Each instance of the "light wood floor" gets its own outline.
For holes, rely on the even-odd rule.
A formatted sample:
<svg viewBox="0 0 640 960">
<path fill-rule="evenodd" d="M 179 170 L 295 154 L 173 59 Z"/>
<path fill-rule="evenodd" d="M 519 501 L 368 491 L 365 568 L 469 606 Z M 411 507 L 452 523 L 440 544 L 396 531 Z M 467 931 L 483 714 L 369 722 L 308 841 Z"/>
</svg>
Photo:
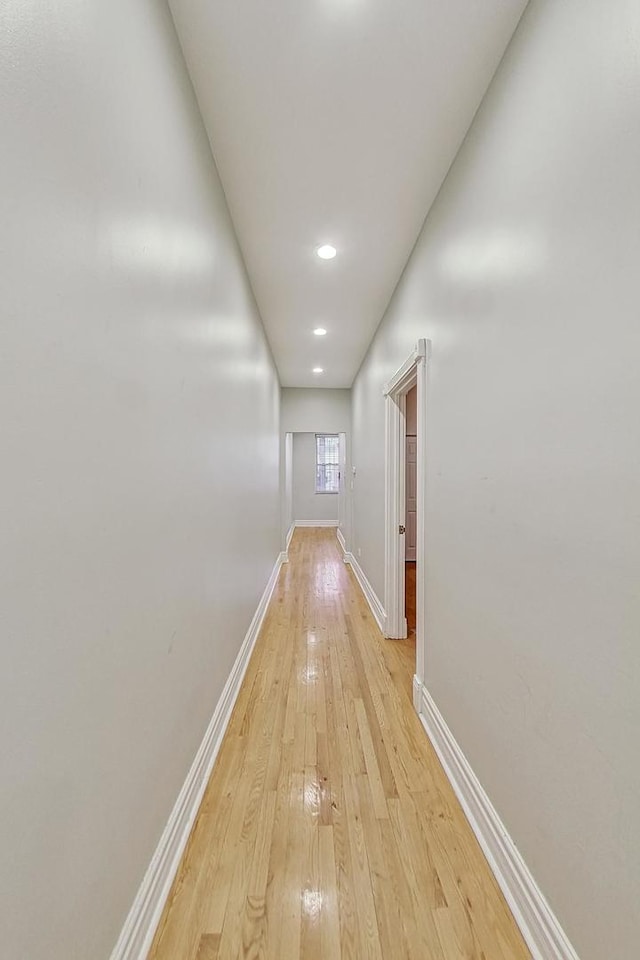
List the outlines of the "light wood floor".
<svg viewBox="0 0 640 960">
<path fill-rule="evenodd" d="M 382 639 L 350 569 L 343 564 L 333 530 L 297 530 L 290 549 L 290 563 L 284 566 L 187 849 L 150 954 L 151 960 L 235 960 L 241 958 L 328 960 L 520 960 L 530 956 L 411 705 L 412 643 Z"/>
</svg>

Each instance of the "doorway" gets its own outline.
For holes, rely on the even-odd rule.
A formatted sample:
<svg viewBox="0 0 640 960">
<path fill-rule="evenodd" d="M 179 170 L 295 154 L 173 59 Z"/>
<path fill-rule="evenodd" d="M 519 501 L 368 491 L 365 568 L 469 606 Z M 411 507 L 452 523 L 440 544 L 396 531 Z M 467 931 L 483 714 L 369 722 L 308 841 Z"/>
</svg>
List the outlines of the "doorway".
<svg viewBox="0 0 640 960">
<path fill-rule="evenodd" d="M 416 629 L 416 548 L 417 526 L 417 385 L 413 385 L 406 395 L 405 490 L 405 616 L 407 623 L 407 637 L 415 641 Z"/>
<path fill-rule="evenodd" d="M 296 526 L 336 526 L 338 540 L 344 553 L 350 549 L 351 507 L 350 498 L 352 487 L 349 481 L 349 450 L 346 432 L 313 431 L 287 431 L 284 435 L 281 448 L 281 527 L 282 551 L 284 559 L 288 559 L 288 549 Z M 315 510 L 308 514 L 296 516 L 294 505 L 296 498 L 296 484 L 294 478 L 294 450 L 297 441 L 304 437 L 313 438 L 323 434 L 337 436 L 339 441 L 338 488 L 336 499 L 335 519 L 326 512 L 322 516 Z M 309 487 L 307 500 L 312 499 L 313 490 Z M 312 464 L 312 475 L 316 471 Z"/>
<path fill-rule="evenodd" d="M 413 682 L 413 699 L 416 710 L 420 711 L 425 667 L 425 501 L 427 368 L 428 344 L 426 340 L 419 340 L 415 350 L 384 388 L 386 428 L 385 433 L 385 583 L 386 634 L 389 638 L 406 639 L 410 633 L 410 624 L 415 608 L 415 670 Z"/>
</svg>

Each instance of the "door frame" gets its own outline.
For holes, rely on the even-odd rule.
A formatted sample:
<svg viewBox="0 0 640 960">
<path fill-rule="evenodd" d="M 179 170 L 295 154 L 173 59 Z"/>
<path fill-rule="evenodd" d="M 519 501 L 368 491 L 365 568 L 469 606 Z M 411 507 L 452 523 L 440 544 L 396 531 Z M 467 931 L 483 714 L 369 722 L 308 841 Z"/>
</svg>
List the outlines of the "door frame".
<svg viewBox="0 0 640 960">
<path fill-rule="evenodd" d="M 406 441 L 406 394 L 413 386 L 417 386 L 417 468 L 416 472 L 417 492 L 416 557 L 416 666 L 413 684 L 413 699 L 415 708 L 419 711 L 420 693 L 425 680 L 426 634 L 425 562 L 426 451 L 427 375 L 430 341 L 420 339 L 412 353 L 383 388 L 385 400 L 385 593 L 386 635 L 390 638 L 407 638 L 407 626 L 405 612 L 405 555 L 404 536 L 399 532 L 405 521 L 406 492 L 405 483 Z"/>
<path fill-rule="evenodd" d="M 417 471 L 417 434 L 406 434 L 405 446 L 405 514 L 406 518 L 405 527 L 405 567 L 408 562 L 416 562 L 417 536 L 417 527 L 414 531 L 413 557 L 409 555 L 411 549 L 409 534 L 410 526 L 408 521 L 411 514 L 410 508 L 409 487 L 408 478 L 410 465 L 409 452 L 412 447 L 411 441 L 413 441 L 413 448 L 414 466 Z M 415 495 L 414 497 L 415 505 L 414 513 L 417 521 L 417 486 L 415 477 L 414 481 Z M 409 394 L 405 395 L 408 399 Z"/>
<path fill-rule="evenodd" d="M 340 459 L 339 509 L 339 519 L 337 533 L 337 538 L 341 546 L 344 555 L 350 551 L 350 502 L 348 482 L 348 467 L 347 435 L 345 431 L 339 431 Z"/>
<path fill-rule="evenodd" d="M 281 478 L 281 526 L 282 552 L 284 559 L 288 561 L 288 550 L 294 530 L 293 513 L 293 431 L 286 431 L 282 439 L 281 450 L 282 461 Z"/>
</svg>

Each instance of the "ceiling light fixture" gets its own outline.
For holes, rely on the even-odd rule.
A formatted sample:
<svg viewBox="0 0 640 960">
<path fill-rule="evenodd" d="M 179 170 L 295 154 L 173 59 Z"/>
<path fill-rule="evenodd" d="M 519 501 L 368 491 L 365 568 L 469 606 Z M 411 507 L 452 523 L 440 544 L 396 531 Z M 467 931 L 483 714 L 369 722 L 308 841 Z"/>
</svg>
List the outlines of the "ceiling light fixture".
<svg viewBox="0 0 640 960">
<path fill-rule="evenodd" d="M 335 247 L 329 244 L 325 244 L 317 248 L 316 252 L 318 256 L 322 259 L 327 260 L 333 259 L 336 255 L 337 251 Z"/>
<path fill-rule="evenodd" d="M 316 374 L 322 374 L 324 371 L 322 367 L 314 367 L 313 369 L 313 373 Z"/>
<path fill-rule="evenodd" d="M 324 327 L 318 327 L 313 330 L 314 335 L 321 337 L 326 335 L 327 331 Z"/>
</svg>

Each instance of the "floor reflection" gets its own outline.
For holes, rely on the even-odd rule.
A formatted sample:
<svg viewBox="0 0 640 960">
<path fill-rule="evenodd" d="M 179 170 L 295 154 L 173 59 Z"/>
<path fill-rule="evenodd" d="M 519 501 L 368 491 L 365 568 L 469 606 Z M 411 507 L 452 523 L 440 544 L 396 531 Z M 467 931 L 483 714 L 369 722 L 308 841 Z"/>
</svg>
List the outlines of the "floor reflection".
<svg viewBox="0 0 640 960">
<path fill-rule="evenodd" d="M 305 889 L 302 893 L 302 910 L 308 917 L 317 918 L 321 912 L 323 900 L 322 892 L 317 889 Z"/>
<path fill-rule="evenodd" d="M 340 559 L 335 560 L 321 561 L 315 564 L 313 579 L 313 588 L 316 596 L 326 595 L 327 596 L 333 596 L 340 592 L 340 575 L 344 568 L 344 564 Z"/>
</svg>

